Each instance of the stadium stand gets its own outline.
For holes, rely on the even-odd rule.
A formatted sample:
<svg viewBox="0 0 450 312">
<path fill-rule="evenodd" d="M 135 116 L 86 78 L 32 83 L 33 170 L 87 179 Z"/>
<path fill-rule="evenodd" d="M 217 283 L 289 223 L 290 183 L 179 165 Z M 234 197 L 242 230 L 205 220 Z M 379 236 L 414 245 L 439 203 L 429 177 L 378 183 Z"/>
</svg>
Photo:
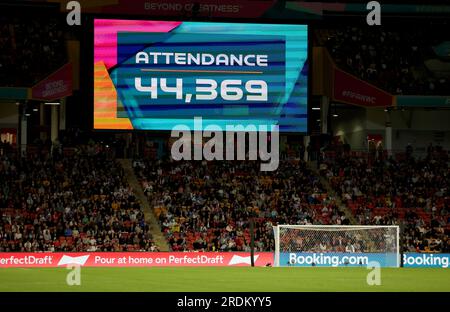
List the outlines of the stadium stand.
<svg viewBox="0 0 450 312">
<path fill-rule="evenodd" d="M 30 86 L 36 83 L 62 65 L 66 60 L 64 34 L 64 28 L 62 23 L 56 18 L 42 19 L 35 18 L 23 19 L 2 15 L 0 18 L 0 48 L 2 52 L 0 55 L 0 86 Z"/>
<path fill-rule="evenodd" d="M 152 161 L 139 159 L 134 161 L 134 168 L 142 183 L 144 190 L 152 204 L 167 238 L 173 250 L 178 251 L 187 250 L 220 251 L 239 250 L 249 251 L 250 238 L 249 227 L 249 220 L 252 215 L 255 221 L 255 242 L 256 250 L 273 250 L 273 224 L 344 224 L 348 222 L 343 214 L 338 210 L 333 198 L 327 195 L 318 177 L 307 167 L 305 162 L 298 160 L 284 160 L 277 171 L 270 173 L 261 173 L 257 162 L 210 162 L 194 161 L 190 162 Z"/>
<path fill-rule="evenodd" d="M 357 224 L 367 224 L 384 225 L 399 224 L 402 230 L 403 246 L 404 251 L 421 252 L 449 252 L 450 248 L 449 236 L 450 232 L 450 184 L 448 160 L 448 153 L 441 149 L 436 149 L 430 146 L 427 158 L 419 159 L 404 154 L 393 158 L 379 158 L 355 156 L 350 153 L 328 153 L 321 168 L 321 174 L 326 177 L 336 192 L 344 201 L 346 205 L 353 213 L 357 220 Z"/>
<path fill-rule="evenodd" d="M 0 251 L 157 251 L 139 204 L 124 178 L 122 169 L 115 160 L 109 150 L 98 143 L 89 145 L 63 149 L 54 148 L 51 153 L 43 146 L 30 149 L 26 157 L 9 157 L 5 154 L 0 160 Z"/>
<path fill-rule="evenodd" d="M 317 173 L 310 169 L 306 162 L 294 159 L 282 160 L 278 170 L 270 173 L 260 172 L 258 162 L 211 162 L 201 161 L 179 162 L 168 160 L 134 159 L 133 166 L 172 250 L 177 251 L 248 251 L 250 243 L 250 216 L 255 220 L 255 244 L 257 251 L 274 250 L 272 226 L 278 224 L 346 224 L 350 222 L 339 208 L 337 198 L 342 199 L 355 218 L 357 224 L 401 225 L 404 250 L 426 252 L 449 252 L 450 208 L 448 153 L 441 149 L 430 146 L 427 159 L 417 159 L 405 153 L 389 158 L 384 155 L 363 155 L 344 149 L 325 153 L 319 170 L 336 193 L 335 197 L 328 194 Z M 44 145 L 29 149 L 25 158 L 6 153 L 1 157 L 0 174 L 0 251 L 130 251 L 134 250 L 157 251 L 139 204 L 123 176 L 123 170 L 114 158 L 114 153 L 103 145 L 91 143 L 70 148 L 53 147 L 52 151 Z"/>
<path fill-rule="evenodd" d="M 448 25 L 435 26 L 431 23 L 426 26 L 422 25 L 418 27 L 392 26 L 372 28 L 368 27 L 355 27 L 349 26 L 317 29 L 315 33 L 318 45 L 326 46 L 336 64 L 341 68 L 353 74 L 361 79 L 371 83 L 393 94 L 409 94 L 438 95 L 447 94 L 450 87 L 450 81 L 447 77 L 436 74 L 426 66 L 425 61 L 440 58 L 432 48 L 449 39 L 445 33 L 433 31 L 438 27 L 448 27 Z"/>
<path fill-rule="evenodd" d="M 168 160 L 134 159 L 134 169 L 155 212 L 166 238 L 174 251 L 199 250 L 210 251 L 249 250 L 250 232 L 249 218 L 254 217 L 256 250 L 273 250 L 272 224 L 347 224 L 351 222 L 337 206 L 340 198 L 352 213 L 357 224 L 401 224 L 404 241 L 403 250 L 433 252 L 449 252 L 450 210 L 448 152 L 431 148 L 426 159 L 415 159 L 406 152 L 388 160 L 386 154 L 362 156 L 355 152 L 332 152 L 325 155 L 321 170 L 338 196 L 329 195 L 319 176 L 303 160 L 282 160 L 277 172 L 261 173 L 257 162 L 175 162 Z M 62 149 L 57 142 L 27 147 L 25 158 L 13 153 L 18 146 L 0 145 L 0 251 L 84 251 L 159 250 L 153 240 L 139 203 L 124 178 L 122 169 L 112 153 L 101 144 L 78 145 L 71 149 Z M 436 75 L 425 66 L 425 60 L 438 57 L 433 47 L 449 39 L 447 34 L 434 31 L 433 24 L 417 27 L 379 27 L 373 28 L 345 26 L 315 29 L 315 44 L 326 47 L 339 67 L 394 94 L 445 95 L 450 89 L 450 80 Z M 63 64 L 67 57 L 64 44 L 64 28 L 58 19 L 20 19 L 2 15 L 0 32 L 0 86 L 31 86 Z M 59 138 L 63 145 L 75 140 L 77 134 Z"/>
</svg>

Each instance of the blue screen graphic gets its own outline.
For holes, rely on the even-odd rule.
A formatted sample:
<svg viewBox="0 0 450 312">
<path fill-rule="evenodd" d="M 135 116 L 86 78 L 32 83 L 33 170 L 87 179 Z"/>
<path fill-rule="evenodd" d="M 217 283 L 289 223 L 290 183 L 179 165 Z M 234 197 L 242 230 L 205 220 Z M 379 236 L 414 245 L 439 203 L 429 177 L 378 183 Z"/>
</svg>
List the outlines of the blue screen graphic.
<svg viewBox="0 0 450 312">
<path fill-rule="evenodd" d="M 217 125 L 224 128 L 228 125 L 264 125 L 269 126 L 278 125 L 281 132 L 307 132 L 308 68 L 308 27 L 304 25 L 288 25 L 221 23 L 184 22 L 168 32 L 154 32 L 144 29 L 138 32 L 122 31 L 117 32 L 117 64 L 108 70 L 117 92 L 117 118 L 129 118 L 134 129 L 151 130 L 170 130 L 179 124 L 194 128 L 194 117 L 202 117 L 203 129 L 209 125 Z"/>
</svg>

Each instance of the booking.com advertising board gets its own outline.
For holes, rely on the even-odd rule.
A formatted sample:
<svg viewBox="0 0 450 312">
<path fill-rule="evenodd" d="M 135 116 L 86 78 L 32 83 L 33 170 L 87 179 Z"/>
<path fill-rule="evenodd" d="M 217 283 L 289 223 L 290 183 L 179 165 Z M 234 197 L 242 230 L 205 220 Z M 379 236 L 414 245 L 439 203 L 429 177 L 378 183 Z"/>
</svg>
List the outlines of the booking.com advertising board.
<svg viewBox="0 0 450 312">
<path fill-rule="evenodd" d="M 50 252 L 34 253 L 20 252 L 16 253 L 2 252 L 0 256 L 0 268 L 7 268 L 16 267 L 20 268 L 41 267 L 63 267 L 69 265 L 77 265 L 87 267 L 151 267 L 194 266 L 198 267 L 213 266 L 217 267 L 226 266 L 251 266 L 250 253 L 242 252 L 88 252 L 76 253 Z M 280 259 L 280 265 L 284 266 L 307 267 L 312 267 L 314 261 L 316 266 L 338 267 L 355 266 L 366 267 L 372 261 L 377 261 L 381 267 L 396 267 L 395 256 L 382 257 L 371 254 L 358 254 L 348 253 L 325 255 L 309 253 L 285 253 Z M 438 254 L 408 253 L 403 255 L 404 267 L 413 268 L 449 268 L 450 254 Z M 270 252 L 257 252 L 254 257 L 256 266 L 274 265 L 274 255 Z M 291 258 L 291 264 L 287 264 Z"/>
<path fill-rule="evenodd" d="M 377 262 L 380 267 L 397 267 L 398 263 L 397 254 L 393 253 L 307 253 L 280 253 L 280 258 L 279 260 L 280 266 L 307 267 L 317 266 L 318 267 L 365 267 L 372 262 Z M 415 268 L 449 268 L 450 254 L 411 253 L 405 253 L 402 257 L 404 267 Z"/>
<path fill-rule="evenodd" d="M 158 21 L 157 21 L 94 19 L 94 129 L 107 129 L 170 130 L 179 125 L 185 125 L 193 130 L 195 117 L 203 117 L 203 130 L 210 125 L 217 125 L 223 128 L 228 125 L 250 125 L 271 127 L 278 124 L 280 132 L 307 132 L 308 68 L 308 25 L 300 25 Z"/>
<path fill-rule="evenodd" d="M 281 252 L 279 262 L 281 266 L 292 266 L 309 267 L 313 266 L 322 267 L 366 267 L 371 262 L 376 261 L 382 267 L 397 267 L 398 265 L 397 253 L 342 253 L 338 252 L 334 253 L 318 253 L 304 252 L 300 253 L 286 252 Z"/>
<path fill-rule="evenodd" d="M 404 267 L 418 268 L 422 267 L 431 268 L 449 268 L 450 254 L 437 254 L 415 253 L 407 253 L 403 255 L 403 261 Z"/>
</svg>

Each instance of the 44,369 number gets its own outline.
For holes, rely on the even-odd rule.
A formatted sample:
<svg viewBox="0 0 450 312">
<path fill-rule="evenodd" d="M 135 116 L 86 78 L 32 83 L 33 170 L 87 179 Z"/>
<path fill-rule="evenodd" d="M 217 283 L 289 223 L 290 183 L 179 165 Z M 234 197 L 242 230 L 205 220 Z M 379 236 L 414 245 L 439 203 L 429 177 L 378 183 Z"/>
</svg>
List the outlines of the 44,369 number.
<svg viewBox="0 0 450 312">
<path fill-rule="evenodd" d="M 268 90 L 267 83 L 262 80 L 249 80 L 244 83 L 240 80 L 229 79 L 221 81 L 219 91 L 218 88 L 218 81 L 211 79 L 195 79 L 195 100 L 214 100 L 220 95 L 221 98 L 226 101 L 240 101 L 245 97 L 245 101 L 267 101 L 268 95 Z M 141 77 L 135 77 L 135 89 L 141 92 L 148 92 L 151 99 L 158 99 L 158 90 L 165 93 L 174 93 L 177 100 L 183 100 L 188 104 L 191 100 L 193 95 L 189 93 L 184 94 L 183 89 L 183 79 L 177 77 L 174 86 L 167 86 L 167 78 L 150 78 L 150 86 L 143 86 Z"/>
</svg>

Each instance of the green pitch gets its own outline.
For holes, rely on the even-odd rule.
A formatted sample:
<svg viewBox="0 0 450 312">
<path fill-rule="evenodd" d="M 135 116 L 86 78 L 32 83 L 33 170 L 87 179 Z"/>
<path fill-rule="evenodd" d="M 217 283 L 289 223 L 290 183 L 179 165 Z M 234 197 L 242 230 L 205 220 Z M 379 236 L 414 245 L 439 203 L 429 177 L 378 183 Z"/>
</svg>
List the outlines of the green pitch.
<svg viewBox="0 0 450 312">
<path fill-rule="evenodd" d="M 67 269 L 0 269 L 0 291 L 108 291 L 212 291 L 216 292 L 237 291 L 316 291 L 320 292 L 332 291 L 450 291 L 450 269 L 381 269 L 381 286 L 370 286 L 365 282 L 369 270 L 362 268 L 281 268 L 259 267 L 189 268 L 185 267 L 171 268 L 154 268 L 81 268 L 81 286 L 70 286 L 66 284 Z"/>
</svg>

